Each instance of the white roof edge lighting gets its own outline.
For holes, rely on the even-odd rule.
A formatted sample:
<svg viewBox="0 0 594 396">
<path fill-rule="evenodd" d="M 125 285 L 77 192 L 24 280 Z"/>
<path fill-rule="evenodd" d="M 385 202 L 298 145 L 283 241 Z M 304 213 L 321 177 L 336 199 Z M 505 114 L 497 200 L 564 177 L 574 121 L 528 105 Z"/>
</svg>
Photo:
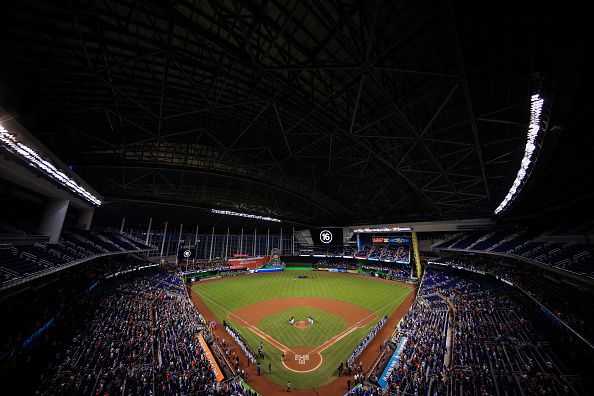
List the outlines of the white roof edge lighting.
<svg viewBox="0 0 594 396">
<path fill-rule="evenodd" d="M 250 214 L 244 213 L 225 210 L 211 209 L 211 212 L 217 214 L 228 215 L 247 218 L 266 221 L 276 222 L 280 223 L 281 221 L 280 219 L 264 216 Z"/>
<path fill-rule="evenodd" d="M 542 122 L 542 115 L 544 100 L 538 92 L 531 96 L 530 117 L 530 121 L 527 134 L 527 141 L 523 158 L 521 162 L 521 166 L 511 187 L 507 194 L 493 213 L 499 214 L 506 210 L 517 196 L 526 182 L 534 163 L 537 146 L 537 138 L 543 133 Z"/>
<path fill-rule="evenodd" d="M 368 228 L 354 229 L 353 232 L 356 233 L 364 233 L 385 232 L 404 232 L 411 231 L 411 227 L 385 227 L 381 228 Z"/>
<path fill-rule="evenodd" d="M 32 148 L 18 140 L 17 137 L 9 132 L 0 124 L 0 145 L 13 154 L 27 162 L 29 166 L 44 174 L 71 192 L 81 197 L 95 206 L 99 207 L 102 202 L 73 179 L 50 162 Z"/>
</svg>

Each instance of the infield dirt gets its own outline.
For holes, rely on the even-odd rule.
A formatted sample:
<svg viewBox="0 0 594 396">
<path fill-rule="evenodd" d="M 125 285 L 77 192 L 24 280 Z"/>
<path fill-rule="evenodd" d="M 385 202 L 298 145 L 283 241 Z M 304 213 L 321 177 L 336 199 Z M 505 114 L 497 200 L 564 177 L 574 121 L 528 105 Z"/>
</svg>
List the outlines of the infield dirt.
<svg viewBox="0 0 594 396">
<path fill-rule="evenodd" d="M 377 317 L 375 313 L 365 308 L 338 300 L 326 298 L 297 297 L 293 298 L 272 299 L 249 305 L 228 314 L 227 317 L 236 321 L 242 326 L 255 333 L 280 350 L 286 355 L 283 364 L 287 369 L 296 372 L 310 372 L 318 368 L 322 363 L 321 353 L 349 334 L 357 328 L 362 327 Z M 257 324 L 265 317 L 284 311 L 294 306 L 304 306 L 314 308 L 341 317 L 349 327 L 345 330 L 326 340 L 321 345 L 313 346 L 300 346 L 289 348 L 261 330 L 257 328 Z"/>
<path fill-rule="evenodd" d="M 403 283 L 398 283 L 411 289 L 411 290 L 399 306 L 389 318 L 387 322 L 358 358 L 357 363 L 362 362 L 364 371 L 368 370 L 378 357 L 379 352 L 384 340 L 389 338 L 398 323 L 413 302 L 415 294 L 414 292 L 415 286 Z M 262 375 L 257 377 L 255 365 L 249 363 L 238 345 L 228 335 L 219 322 L 214 332 L 220 339 L 225 338 L 235 351 L 240 352 L 240 367 L 249 373 L 249 385 L 262 395 L 286 395 L 286 387 L 277 384 L 266 377 L 266 368 L 262 369 Z M 344 376 L 336 378 L 325 385 L 314 390 L 306 389 L 292 389 L 291 393 L 299 395 L 341 395 L 347 392 L 347 380 L 350 379 L 352 385 L 354 381 L 352 376 Z M 190 287 L 189 291 L 194 304 L 205 319 L 209 321 L 217 321 L 215 316 L 195 292 Z M 354 324 L 366 315 L 353 318 L 348 322 Z M 307 349 L 293 348 L 299 355 Z M 361 308 L 369 314 L 371 311 Z M 278 299 L 282 300 L 293 300 L 291 299 Z M 352 307 L 354 305 L 345 303 Z M 261 317 L 271 314 L 267 313 Z M 345 317 L 341 314 L 337 316 Z"/>
</svg>

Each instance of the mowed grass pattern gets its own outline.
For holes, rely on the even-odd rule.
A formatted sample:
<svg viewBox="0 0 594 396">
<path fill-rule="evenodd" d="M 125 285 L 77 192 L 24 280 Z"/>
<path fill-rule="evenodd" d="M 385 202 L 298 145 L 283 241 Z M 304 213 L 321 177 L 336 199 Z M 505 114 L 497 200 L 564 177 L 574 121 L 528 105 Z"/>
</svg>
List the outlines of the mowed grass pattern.
<svg viewBox="0 0 594 396">
<path fill-rule="evenodd" d="M 286 346 L 290 347 L 301 346 L 309 346 L 316 347 L 348 327 L 342 318 L 314 308 L 306 306 L 297 306 L 276 314 L 270 315 L 262 319 L 257 325 L 258 328 Z M 314 320 L 314 324 L 307 328 L 303 329 L 298 329 L 288 323 L 292 315 L 297 320 L 302 320 L 306 321 L 309 314 Z"/>
<path fill-rule="evenodd" d="M 383 315 L 391 315 L 413 289 L 390 282 L 386 282 L 372 278 L 337 273 L 288 271 L 279 273 L 261 274 L 230 278 L 210 282 L 194 284 L 193 288 L 217 318 L 219 322 L 227 319 L 239 332 L 254 351 L 262 341 L 265 347 L 266 357 L 261 366 L 266 367 L 272 363 L 272 374 L 267 374 L 271 380 L 284 387 L 289 379 L 294 388 L 305 388 L 320 387 L 337 377 L 336 369 L 341 362 L 345 360 L 364 337 Z M 240 323 L 228 314 L 242 307 L 266 300 L 290 297 L 315 297 L 330 298 L 358 305 L 377 313 L 378 318 L 362 328 L 357 329 L 327 349 L 322 354 L 324 362 L 320 368 L 310 373 L 297 373 L 287 370 L 280 361 L 281 352 L 277 349 L 246 328 L 242 327 Z M 297 275 L 307 275 L 309 279 L 297 279 Z"/>
</svg>

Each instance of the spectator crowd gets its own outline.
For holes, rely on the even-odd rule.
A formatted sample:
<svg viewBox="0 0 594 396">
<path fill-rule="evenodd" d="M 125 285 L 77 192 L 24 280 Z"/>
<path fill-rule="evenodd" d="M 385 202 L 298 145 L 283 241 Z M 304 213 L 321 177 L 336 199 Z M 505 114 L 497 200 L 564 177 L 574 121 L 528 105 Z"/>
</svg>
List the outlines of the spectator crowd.
<svg viewBox="0 0 594 396">
<path fill-rule="evenodd" d="M 388 391 L 401 395 L 578 394 L 587 393 L 553 344 L 554 324 L 539 312 L 533 301 L 516 289 L 482 275 L 428 266 L 415 302 L 403 318 L 392 340 L 395 345 L 406 336 L 406 341 L 399 357 L 399 362 L 388 378 Z M 55 356 L 37 391 L 37 395 L 72 394 L 88 394 L 103 396 L 111 394 L 134 395 L 181 395 L 186 394 L 251 395 L 239 379 L 217 382 L 213 366 L 199 340 L 200 335 L 211 346 L 221 344 L 211 334 L 212 323 L 205 323 L 188 297 L 185 287 L 177 272 L 153 268 L 124 274 L 118 264 L 110 262 L 104 267 L 123 275 L 100 281 L 80 302 L 88 314 L 76 324 L 76 332 Z M 460 266 L 483 272 L 489 272 L 524 285 L 531 281 L 515 268 L 457 261 Z M 357 358 L 386 322 L 388 317 L 383 317 L 347 359 L 349 373 Z M 229 326 L 224 328 L 254 364 L 255 356 L 237 332 Z M 360 367 L 355 378 L 355 384 L 362 384 L 352 394 L 377 394 L 364 380 L 365 376 Z M 223 355 L 233 362 L 238 361 L 237 351 L 227 350 L 223 339 Z M 384 367 L 378 367 L 370 376 L 376 381 Z M 387 266 L 389 272 L 398 270 Z"/>
<path fill-rule="evenodd" d="M 75 336 L 65 350 L 56 356 L 56 362 L 37 394 L 42 395 L 67 394 L 120 395 L 172 395 L 193 394 L 238 395 L 251 394 L 236 381 L 218 383 L 213 366 L 198 340 L 199 334 L 209 343 L 213 343 L 213 337 L 188 297 L 181 279 L 177 274 L 156 270 L 114 279 L 96 291 L 98 302 L 91 316 L 91 320 L 79 334 Z"/>
<path fill-rule="evenodd" d="M 553 324 L 540 314 L 526 297 L 515 289 L 497 281 L 488 280 L 480 275 L 470 275 L 438 269 L 427 268 L 417 299 L 402 320 L 392 341 L 396 343 L 404 337 L 408 339 L 399 356 L 399 362 L 388 378 L 388 389 L 397 394 L 431 395 L 454 394 L 458 395 L 523 394 L 581 394 L 585 393 L 579 382 L 569 373 L 553 349 L 547 336 L 552 329 Z M 378 379 L 382 367 L 372 374 Z"/>
</svg>

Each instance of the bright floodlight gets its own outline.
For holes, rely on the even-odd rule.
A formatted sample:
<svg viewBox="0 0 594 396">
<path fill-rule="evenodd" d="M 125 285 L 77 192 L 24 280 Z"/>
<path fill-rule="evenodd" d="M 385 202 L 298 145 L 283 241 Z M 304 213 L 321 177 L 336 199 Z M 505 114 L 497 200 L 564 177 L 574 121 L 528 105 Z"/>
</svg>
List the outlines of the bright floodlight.
<svg viewBox="0 0 594 396">
<path fill-rule="evenodd" d="M 385 232 L 398 232 L 411 231 L 411 227 L 385 227 L 381 228 L 370 228 L 354 229 L 353 232 L 356 233 L 364 233 Z"/>
<path fill-rule="evenodd" d="M 536 139 L 542 131 L 541 124 L 541 117 L 544 100 L 539 94 L 534 94 L 531 98 L 530 122 L 527 135 L 527 141 L 523 158 L 521 162 L 521 166 L 511 187 L 504 199 L 495 210 L 494 213 L 498 214 L 506 210 L 516 197 L 527 179 L 533 164 L 534 158 L 534 154 L 537 148 L 536 143 Z"/>
<path fill-rule="evenodd" d="M 91 193 L 77 183 L 73 179 L 57 168 L 48 160 L 44 159 L 41 155 L 31 148 L 18 140 L 14 135 L 10 133 L 0 124 L 0 143 L 5 149 L 26 161 L 32 167 L 41 172 L 67 189 L 83 198 L 96 206 L 101 206 L 101 201 Z"/>
<path fill-rule="evenodd" d="M 212 214 L 213 213 L 227 215 L 242 217 L 247 218 L 267 221 L 276 222 L 280 222 L 282 221 L 278 219 L 265 216 L 262 216 L 230 211 L 225 210 L 211 209 Z"/>
</svg>

